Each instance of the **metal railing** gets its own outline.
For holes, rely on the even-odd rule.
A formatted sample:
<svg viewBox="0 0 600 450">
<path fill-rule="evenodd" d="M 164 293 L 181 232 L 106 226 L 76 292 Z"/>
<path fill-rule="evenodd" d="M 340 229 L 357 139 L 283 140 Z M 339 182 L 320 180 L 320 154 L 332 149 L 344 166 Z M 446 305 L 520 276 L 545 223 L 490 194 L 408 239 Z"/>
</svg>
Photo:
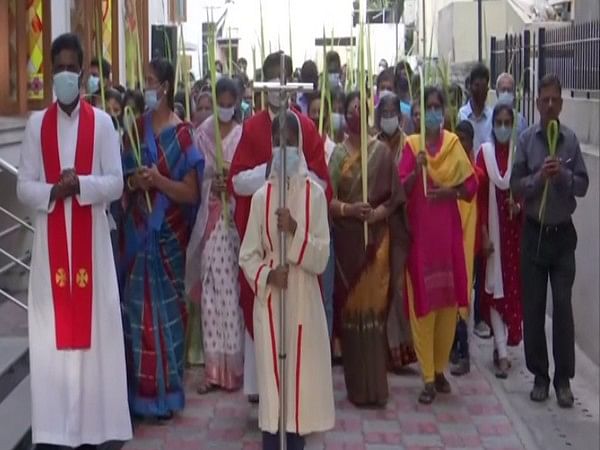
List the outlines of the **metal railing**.
<svg viewBox="0 0 600 450">
<path fill-rule="evenodd" d="M 525 116 L 532 118 L 527 112 L 535 108 L 535 84 L 546 74 L 553 73 L 559 76 L 563 89 L 570 90 L 572 96 L 582 95 L 588 98 L 600 96 L 600 20 L 589 22 L 550 29 L 540 28 L 536 31 L 525 30 L 521 33 L 507 34 L 502 38 L 491 37 L 490 68 L 493 82 L 501 72 L 510 72 L 518 83 L 525 76 L 524 93 L 529 94 L 524 98 Z"/>
<path fill-rule="evenodd" d="M 30 267 L 27 263 L 30 259 L 30 252 L 26 252 L 24 255 L 16 256 L 0 246 L 0 254 L 7 258 L 10 262 L 0 268 L 0 275 L 4 274 L 18 266 L 25 270 L 28 274 L 30 271 Z M 30 232 L 34 232 L 34 228 L 26 220 L 21 218 L 2 206 L 0 206 L 0 212 L 16 223 L 0 231 L 0 238 L 4 238 L 22 229 L 24 229 Z M 0 287 L 0 295 L 26 311 L 28 306 L 16 298 L 9 292 Z M 4 159 L 0 158 L 0 168 L 14 176 L 18 176 L 18 169 Z"/>
</svg>

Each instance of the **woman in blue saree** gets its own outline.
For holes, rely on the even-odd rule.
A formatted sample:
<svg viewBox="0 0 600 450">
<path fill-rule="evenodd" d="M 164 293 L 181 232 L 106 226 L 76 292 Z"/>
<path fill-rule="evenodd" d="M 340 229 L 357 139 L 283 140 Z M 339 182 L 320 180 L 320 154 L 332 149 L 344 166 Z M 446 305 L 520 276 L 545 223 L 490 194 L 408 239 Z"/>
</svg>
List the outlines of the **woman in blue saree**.
<svg viewBox="0 0 600 450">
<path fill-rule="evenodd" d="M 186 317 L 184 294 L 185 253 L 200 196 L 200 186 L 204 163 L 203 157 L 194 144 L 192 125 L 179 120 L 173 111 L 174 71 L 172 65 L 164 59 L 153 59 L 147 68 L 145 98 L 148 111 L 137 123 L 140 145 L 138 154 L 135 143 L 126 142 L 123 154 L 123 162 L 126 185 L 123 201 L 124 211 L 121 250 L 121 261 L 125 275 L 123 291 L 123 304 L 126 326 L 126 343 L 129 377 L 129 402 L 133 415 L 142 417 L 169 418 L 184 407 L 184 364 Z"/>
</svg>

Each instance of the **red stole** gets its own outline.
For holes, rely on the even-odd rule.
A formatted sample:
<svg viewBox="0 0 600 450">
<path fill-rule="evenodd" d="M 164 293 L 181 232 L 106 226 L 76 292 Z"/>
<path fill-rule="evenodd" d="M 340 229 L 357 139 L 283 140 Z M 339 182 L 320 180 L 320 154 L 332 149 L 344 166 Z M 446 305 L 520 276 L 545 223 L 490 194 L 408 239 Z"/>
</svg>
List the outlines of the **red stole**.
<svg viewBox="0 0 600 450">
<path fill-rule="evenodd" d="M 89 349 L 91 345 L 91 332 L 93 281 L 92 276 L 92 206 L 81 206 L 76 197 L 72 197 L 71 252 L 72 264 L 69 264 L 65 216 L 65 201 L 61 199 L 56 200 L 53 211 L 48 214 L 48 244 L 50 272 L 54 310 L 56 345 L 58 350 L 77 349 Z M 58 138 L 58 106 L 55 102 L 46 112 L 42 121 L 41 136 L 42 153 L 46 182 L 53 184 L 59 183 L 61 172 Z M 78 176 L 91 174 L 93 161 L 95 120 L 93 108 L 86 102 L 80 101 L 79 121 L 74 168 Z"/>
</svg>

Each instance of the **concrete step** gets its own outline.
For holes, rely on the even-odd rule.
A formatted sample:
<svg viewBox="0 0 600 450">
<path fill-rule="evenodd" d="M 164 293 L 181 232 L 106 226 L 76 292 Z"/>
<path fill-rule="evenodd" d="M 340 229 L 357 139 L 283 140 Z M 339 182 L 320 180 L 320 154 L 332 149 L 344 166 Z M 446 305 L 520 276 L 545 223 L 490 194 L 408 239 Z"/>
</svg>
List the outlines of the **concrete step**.
<svg viewBox="0 0 600 450">
<path fill-rule="evenodd" d="M 28 339 L 24 337 L 0 337 L 0 405 L 29 373 L 29 364 Z M 3 450 L 4 447 L 0 446 Z"/>
<path fill-rule="evenodd" d="M 2 117 L 0 120 L 0 147 L 4 146 L 8 146 L 18 144 L 22 141 L 26 124 L 26 120 L 19 118 L 8 118 Z"/>
<path fill-rule="evenodd" d="M 31 447 L 31 402 L 30 379 L 28 375 L 20 382 L 0 404 L 0 449 L 5 450 L 24 450 Z"/>
</svg>

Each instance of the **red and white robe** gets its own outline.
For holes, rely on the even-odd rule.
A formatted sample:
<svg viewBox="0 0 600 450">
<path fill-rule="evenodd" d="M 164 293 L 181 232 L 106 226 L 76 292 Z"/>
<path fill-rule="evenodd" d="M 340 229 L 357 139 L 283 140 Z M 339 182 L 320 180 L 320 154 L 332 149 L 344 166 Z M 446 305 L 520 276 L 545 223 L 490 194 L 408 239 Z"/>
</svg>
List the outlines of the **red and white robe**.
<svg viewBox="0 0 600 450">
<path fill-rule="evenodd" d="M 329 430 L 334 426 L 334 403 L 328 332 L 318 276 L 324 271 L 329 257 L 329 231 L 326 198 L 322 188 L 305 173 L 290 178 L 287 196 L 287 205 L 297 223 L 296 234 L 287 238 L 289 272 L 286 299 L 286 345 L 287 361 L 286 372 L 287 394 L 287 431 L 302 435 Z M 278 357 L 279 325 L 279 291 L 267 286 L 267 278 L 270 268 L 276 266 L 279 252 L 276 210 L 279 204 L 278 180 L 272 176 L 252 198 L 249 219 L 240 251 L 240 266 L 255 294 L 253 318 L 259 397 L 259 428 L 270 433 L 277 433 L 279 412 L 279 382 Z"/>
<path fill-rule="evenodd" d="M 124 344 L 118 288 L 107 214 L 107 205 L 121 196 L 123 187 L 120 151 L 118 136 L 108 115 L 96 109 L 87 110 L 87 117 L 92 117 L 93 137 L 87 141 L 93 143 L 93 156 L 90 175 L 79 175 L 80 191 L 77 200 L 81 206 L 91 206 L 92 300 L 90 343 L 76 349 L 58 349 L 56 333 L 52 285 L 57 279 L 50 269 L 48 237 L 48 218 L 55 207 L 55 202 L 50 202 L 51 183 L 46 181 L 44 160 L 42 154 L 41 130 L 46 110 L 32 114 L 27 124 L 21 151 L 17 189 L 19 200 L 31 209 L 35 229 L 32 251 L 31 273 L 28 293 L 33 442 L 77 447 L 83 444 L 98 444 L 111 440 L 127 440 L 133 437 L 128 407 Z M 58 108 L 55 124 L 58 144 L 58 156 L 62 170 L 74 167 L 82 105 L 81 101 L 70 116 Z M 70 197 L 64 203 L 67 249 L 72 264 L 72 201 Z"/>
</svg>

